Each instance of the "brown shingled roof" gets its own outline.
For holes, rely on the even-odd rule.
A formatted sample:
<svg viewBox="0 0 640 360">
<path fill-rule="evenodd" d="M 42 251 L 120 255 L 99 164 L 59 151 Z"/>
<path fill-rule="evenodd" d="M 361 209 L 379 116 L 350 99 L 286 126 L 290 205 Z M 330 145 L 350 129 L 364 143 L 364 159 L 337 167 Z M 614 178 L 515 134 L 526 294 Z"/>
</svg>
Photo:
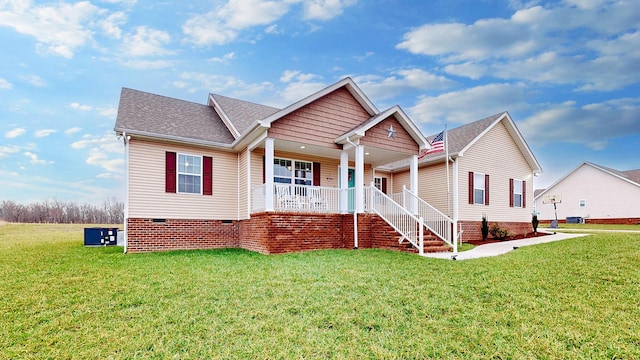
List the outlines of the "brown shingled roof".
<svg viewBox="0 0 640 360">
<path fill-rule="evenodd" d="M 230 121 L 240 134 L 244 134 L 251 124 L 258 120 L 261 120 L 279 111 L 280 109 L 272 107 L 241 100 L 231 98 L 216 94 L 210 94 L 210 95 L 220 107 Z"/>
<path fill-rule="evenodd" d="M 456 154 L 463 150 L 475 139 L 499 118 L 505 114 L 504 112 L 497 114 L 491 116 L 447 131 L 448 150 L 450 155 Z M 433 158 L 444 155 L 441 153 L 433 153 L 424 156 L 421 160 L 421 162 L 425 162 Z M 436 134 L 427 137 L 429 144 L 438 135 Z"/>
<path fill-rule="evenodd" d="M 210 106 L 185 101 L 163 96 L 126 88 L 122 88 L 115 130 L 119 132 L 130 132 L 165 137 L 189 139 L 224 144 L 231 144 L 235 139 L 217 114 Z"/>
</svg>

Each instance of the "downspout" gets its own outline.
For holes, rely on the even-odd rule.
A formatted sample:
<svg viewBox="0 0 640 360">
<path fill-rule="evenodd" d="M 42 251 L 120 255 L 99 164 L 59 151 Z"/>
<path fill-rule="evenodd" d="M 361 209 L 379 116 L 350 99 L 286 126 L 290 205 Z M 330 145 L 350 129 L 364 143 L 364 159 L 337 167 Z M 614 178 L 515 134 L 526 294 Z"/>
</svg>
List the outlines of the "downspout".
<svg viewBox="0 0 640 360">
<path fill-rule="evenodd" d="M 357 211 L 357 207 L 358 209 L 357 203 L 354 207 L 353 217 L 354 221 L 354 250 L 358 250 L 358 230 Z M 358 146 L 351 141 L 349 137 L 346 137 L 346 141 L 355 148 Z M 348 167 L 344 170 L 348 172 Z M 355 193 L 354 196 L 355 198 Z"/>
<path fill-rule="evenodd" d="M 129 140 L 132 138 L 125 133 L 127 132 L 123 132 L 123 141 L 125 149 L 125 186 L 125 192 L 124 215 L 124 253 L 126 254 L 128 250 L 128 228 L 129 206 Z"/>
</svg>

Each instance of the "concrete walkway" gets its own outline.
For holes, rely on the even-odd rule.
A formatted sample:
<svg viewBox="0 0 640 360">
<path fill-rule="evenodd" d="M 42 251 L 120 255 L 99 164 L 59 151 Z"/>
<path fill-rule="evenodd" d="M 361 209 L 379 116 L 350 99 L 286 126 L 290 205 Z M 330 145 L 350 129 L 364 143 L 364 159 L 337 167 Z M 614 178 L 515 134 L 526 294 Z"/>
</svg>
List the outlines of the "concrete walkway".
<svg viewBox="0 0 640 360">
<path fill-rule="evenodd" d="M 520 247 L 563 240 L 571 238 L 586 236 L 590 234 L 558 233 L 555 234 L 538 237 L 491 243 L 478 246 L 468 251 L 459 252 L 455 260 L 464 260 L 501 255 Z M 451 260 L 454 254 L 450 253 L 425 253 L 424 256 L 432 258 L 447 259 Z"/>
</svg>

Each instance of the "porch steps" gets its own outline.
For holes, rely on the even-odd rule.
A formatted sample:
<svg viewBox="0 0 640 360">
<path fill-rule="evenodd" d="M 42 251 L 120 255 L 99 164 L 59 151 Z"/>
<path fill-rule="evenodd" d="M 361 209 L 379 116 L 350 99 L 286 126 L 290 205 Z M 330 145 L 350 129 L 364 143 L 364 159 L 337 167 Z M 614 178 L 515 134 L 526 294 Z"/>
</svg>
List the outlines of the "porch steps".
<svg viewBox="0 0 640 360">
<path fill-rule="evenodd" d="M 427 253 L 448 252 L 452 251 L 451 246 L 447 245 L 445 242 L 429 232 L 428 232 L 423 235 L 424 241 L 424 252 Z M 406 241 L 400 244 L 406 248 L 402 250 L 411 252 L 418 253 L 418 249 L 413 246 L 410 242 Z"/>
</svg>

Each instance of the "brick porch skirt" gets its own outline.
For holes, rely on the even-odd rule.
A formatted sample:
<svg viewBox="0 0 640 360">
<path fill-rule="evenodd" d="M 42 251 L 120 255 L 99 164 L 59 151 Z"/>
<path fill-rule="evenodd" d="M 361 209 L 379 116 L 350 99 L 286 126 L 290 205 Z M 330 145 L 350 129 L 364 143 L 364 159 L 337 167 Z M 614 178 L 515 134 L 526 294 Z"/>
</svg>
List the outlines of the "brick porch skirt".
<svg viewBox="0 0 640 360">
<path fill-rule="evenodd" d="M 127 225 L 128 236 L 127 251 L 132 253 L 143 252 L 196 249 L 241 248 L 265 254 L 273 254 L 324 249 L 350 249 L 354 247 L 354 219 L 352 214 L 332 214 L 276 212 L 251 214 L 251 219 L 238 221 L 183 219 L 163 219 L 129 218 Z M 417 250 L 397 242 L 400 235 L 376 214 L 358 214 L 358 248 L 379 248 L 413 252 Z"/>
</svg>

